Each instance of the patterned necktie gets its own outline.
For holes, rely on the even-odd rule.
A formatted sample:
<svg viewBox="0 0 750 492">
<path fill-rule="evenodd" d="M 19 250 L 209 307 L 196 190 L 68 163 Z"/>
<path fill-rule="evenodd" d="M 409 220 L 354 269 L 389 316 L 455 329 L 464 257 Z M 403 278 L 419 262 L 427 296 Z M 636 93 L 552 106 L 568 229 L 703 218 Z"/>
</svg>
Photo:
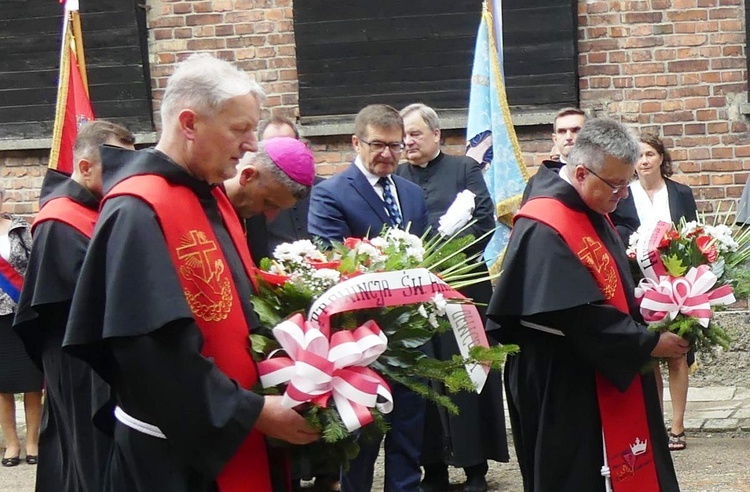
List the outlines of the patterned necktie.
<svg viewBox="0 0 750 492">
<path fill-rule="evenodd" d="M 400 228 L 402 224 L 402 217 L 398 207 L 395 201 L 395 198 L 391 190 L 391 185 L 390 180 L 386 177 L 379 177 L 378 183 L 383 189 L 383 199 L 385 203 L 385 207 L 388 214 L 394 227 Z"/>
</svg>

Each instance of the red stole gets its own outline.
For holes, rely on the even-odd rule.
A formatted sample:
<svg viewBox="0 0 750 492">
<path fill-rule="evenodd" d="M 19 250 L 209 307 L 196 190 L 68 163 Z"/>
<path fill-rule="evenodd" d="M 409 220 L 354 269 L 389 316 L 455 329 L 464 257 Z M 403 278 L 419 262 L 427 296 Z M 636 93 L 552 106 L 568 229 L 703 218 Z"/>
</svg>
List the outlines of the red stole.
<svg viewBox="0 0 750 492">
<path fill-rule="evenodd" d="M 245 389 L 250 389 L 258 380 L 256 366 L 250 355 L 247 323 L 229 267 L 220 245 L 197 197 L 190 189 L 170 182 L 158 175 L 141 175 L 128 178 L 115 186 L 107 196 L 130 195 L 140 198 L 152 207 L 158 218 L 175 268 L 178 273 L 185 296 L 204 339 L 202 355 L 212 358 L 219 369 Z M 219 492 L 271 491 L 268 459 L 264 436 L 254 428 L 216 478 Z M 228 199 L 220 189 L 215 188 L 213 194 L 217 202 L 222 218 L 249 277 L 254 267 L 240 223 Z"/>
<path fill-rule="evenodd" d="M 90 239 L 93 233 L 94 227 L 99 214 L 98 210 L 91 209 L 68 197 L 64 196 L 60 196 L 52 199 L 45 203 L 37 215 L 32 226 L 32 234 L 37 226 L 45 221 L 54 220 L 66 224 L 75 229 L 86 237 Z"/>
<path fill-rule="evenodd" d="M 612 484 L 615 492 L 658 492 L 660 489 L 652 451 L 652 438 L 649 430 L 640 376 L 635 377 L 626 391 L 622 393 L 608 380 L 596 372 L 596 382 L 599 406 L 603 429 L 608 466 L 610 467 Z M 520 217 L 530 218 L 547 225 L 556 231 L 594 277 L 607 303 L 625 314 L 629 313 L 628 303 L 617 266 L 612 256 L 608 251 L 585 213 L 570 209 L 558 200 L 544 197 L 529 200 L 519 211 L 514 220 Z"/>
</svg>

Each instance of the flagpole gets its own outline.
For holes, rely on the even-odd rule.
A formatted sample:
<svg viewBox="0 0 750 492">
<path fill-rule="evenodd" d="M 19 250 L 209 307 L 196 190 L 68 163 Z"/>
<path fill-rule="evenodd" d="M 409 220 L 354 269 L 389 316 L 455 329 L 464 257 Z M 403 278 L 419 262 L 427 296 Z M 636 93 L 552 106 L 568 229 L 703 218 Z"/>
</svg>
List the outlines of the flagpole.
<svg viewBox="0 0 750 492">
<path fill-rule="evenodd" d="M 79 10 L 71 10 L 71 16 L 75 48 L 78 65 L 86 95 L 90 97 L 86 69 L 85 58 L 82 39 L 83 40 Z"/>
<path fill-rule="evenodd" d="M 83 123 L 95 119 L 88 91 L 86 69 L 83 65 L 84 59 L 83 47 L 78 0 L 65 0 L 63 22 L 60 64 L 60 70 L 52 142 L 48 167 L 70 175 L 73 170 L 73 149 L 78 130 Z"/>
</svg>

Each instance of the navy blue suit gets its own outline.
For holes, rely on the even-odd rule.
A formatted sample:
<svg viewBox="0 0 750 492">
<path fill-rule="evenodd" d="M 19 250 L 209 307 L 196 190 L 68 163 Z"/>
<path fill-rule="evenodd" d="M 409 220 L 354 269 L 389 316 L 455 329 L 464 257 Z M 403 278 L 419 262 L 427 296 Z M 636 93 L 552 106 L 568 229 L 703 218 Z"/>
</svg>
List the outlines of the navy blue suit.
<svg viewBox="0 0 750 492">
<path fill-rule="evenodd" d="M 376 237 L 384 226 L 391 223 L 383 202 L 365 176 L 353 163 L 343 172 L 314 187 L 312 192 L 308 220 L 308 229 L 311 235 L 319 237 L 326 241 L 341 241 L 346 237 Z M 390 381 L 394 402 L 394 409 L 388 416 L 391 426 L 385 441 L 385 481 L 384 490 L 388 492 L 417 492 L 421 477 L 421 470 L 419 465 L 424 421 L 425 400 L 401 385 Z M 396 175 L 390 175 L 395 184 L 404 225 L 411 223 L 410 232 L 421 237 L 427 227 L 428 221 L 427 205 L 422 190 L 416 185 Z M 359 455 L 351 462 L 348 472 L 342 474 L 342 492 L 367 492 L 371 491 L 374 466 L 380 447 L 380 442 L 362 442 Z"/>
<path fill-rule="evenodd" d="M 390 220 L 382 200 L 362 172 L 352 163 L 345 171 L 326 180 L 312 189 L 308 219 L 308 232 L 329 242 L 333 240 L 340 241 L 347 237 L 374 237 L 380 233 L 384 225 L 390 225 Z M 425 198 L 420 187 L 394 174 L 390 176 L 395 184 L 404 224 L 412 223 L 408 231 L 420 237 L 428 226 L 428 214 Z"/>
</svg>

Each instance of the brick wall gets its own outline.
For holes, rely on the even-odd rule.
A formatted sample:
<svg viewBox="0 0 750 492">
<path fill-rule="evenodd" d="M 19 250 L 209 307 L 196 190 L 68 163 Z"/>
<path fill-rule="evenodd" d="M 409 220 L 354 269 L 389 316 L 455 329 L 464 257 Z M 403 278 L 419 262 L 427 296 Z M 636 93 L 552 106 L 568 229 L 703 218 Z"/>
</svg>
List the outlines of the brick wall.
<svg viewBox="0 0 750 492">
<path fill-rule="evenodd" d="M 661 133 L 679 169 L 675 179 L 693 186 L 700 210 L 713 211 L 722 200 L 727 204 L 740 196 L 750 168 L 750 141 L 746 119 L 740 112 L 740 104 L 747 101 L 746 41 L 743 2 L 739 0 L 677 0 L 621 1 L 588 0 L 579 3 L 579 32 L 581 105 L 600 114 L 616 116 L 638 128 Z"/>
<path fill-rule="evenodd" d="M 297 116 L 297 80 L 291 0 L 148 0 L 152 81 L 156 110 L 168 77 L 173 72 L 175 64 L 195 52 L 210 52 L 223 59 L 234 62 L 239 67 L 253 74 L 269 95 L 266 106 L 273 113 L 293 117 Z"/>
<path fill-rule="evenodd" d="M 747 74 L 745 56 L 744 6 L 742 0 L 579 0 L 580 106 L 596 114 L 619 118 L 637 128 L 661 132 L 678 167 L 675 179 L 692 185 L 700 208 L 708 212 L 739 197 L 750 170 L 750 138 L 746 120 L 739 107 L 747 101 Z M 294 117 L 298 114 L 292 0 L 148 0 L 152 80 L 156 110 L 167 79 L 177 62 L 195 51 L 209 51 L 253 73 L 269 95 L 264 115 L 272 112 Z M 13 152 L 0 152 L 0 174 L 10 193 L 5 208 L 25 213 L 33 213 L 47 152 Z M 320 174 L 330 174 L 343 168 L 353 156 L 349 135 L 311 138 Z M 525 162 L 532 170 L 550 153 L 552 132 L 549 126 L 517 128 Z M 448 153 L 462 153 L 463 131 L 444 131 Z"/>
</svg>

